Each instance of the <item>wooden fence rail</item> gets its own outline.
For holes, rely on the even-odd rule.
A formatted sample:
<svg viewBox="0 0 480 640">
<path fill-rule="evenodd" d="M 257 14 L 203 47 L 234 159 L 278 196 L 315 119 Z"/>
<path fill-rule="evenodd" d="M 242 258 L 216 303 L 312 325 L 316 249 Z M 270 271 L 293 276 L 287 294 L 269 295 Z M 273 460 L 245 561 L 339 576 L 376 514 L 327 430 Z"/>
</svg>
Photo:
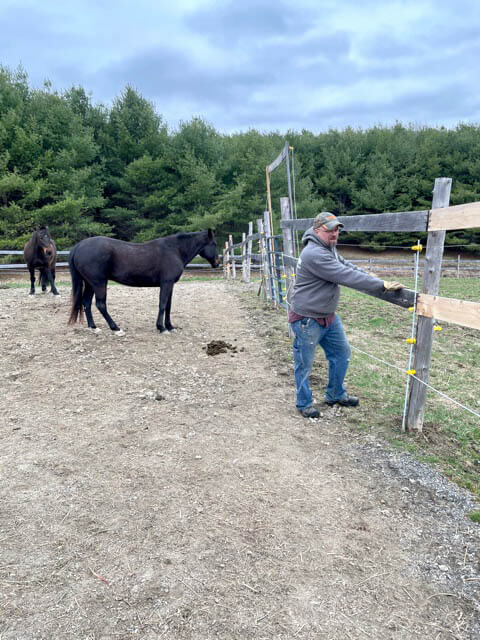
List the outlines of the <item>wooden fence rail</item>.
<svg viewBox="0 0 480 640">
<path fill-rule="evenodd" d="M 0 263 L 0 272 L 4 271 L 5 272 L 13 273 L 17 272 L 22 273 L 27 270 L 27 265 L 24 263 Z M 184 268 L 189 269 L 206 269 L 214 271 L 210 264 L 204 263 L 190 263 Z M 23 255 L 23 250 L 0 250 L 0 255 Z M 56 262 L 56 268 L 68 268 L 68 262 Z M 57 250 L 57 255 L 69 255 L 70 251 L 68 250 Z"/>
</svg>

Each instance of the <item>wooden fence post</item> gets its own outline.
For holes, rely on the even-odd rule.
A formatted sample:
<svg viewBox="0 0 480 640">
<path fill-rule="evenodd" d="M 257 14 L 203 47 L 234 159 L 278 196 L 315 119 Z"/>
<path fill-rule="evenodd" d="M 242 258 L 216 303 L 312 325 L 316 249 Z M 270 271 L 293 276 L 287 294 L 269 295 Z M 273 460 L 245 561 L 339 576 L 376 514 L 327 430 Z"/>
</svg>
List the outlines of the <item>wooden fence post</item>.
<svg viewBox="0 0 480 640">
<path fill-rule="evenodd" d="M 228 243 L 229 242 L 225 241 L 223 252 L 223 265 L 224 275 L 228 280 L 230 277 L 230 269 L 229 258 Z"/>
<path fill-rule="evenodd" d="M 250 280 L 251 269 L 252 249 L 253 221 L 250 221 L 248 225 L 247 249 L 247 258 L 246 275 L 247 281 L 249 284 Z"/>
<path fill-rule="evenodd" d="M 272 265 L 275 275 L 276 289 L 276 302 L 283 306 L 284 300 L 282 285 L 282 275 L 280 263 L 278 254 L 280 254 L 279 239 L 275 237 L 273 239 L 273 245 L 274 249 Z"/>
<path fill-rule="evenodd" d="M 235 248 L 234 250 L 232 235 L 229 235 L 229 246 L 230 252 L 231 268 L 232 278 L 236 280 L 236 274 L 235 253 Z"/>
<path fill-rule="evenodd" d="M 246 263 L 247 259 L 246 255 L 247 251 L 246 246 L 246 233 L 242 231 L 242 243 L 241 247 L 242 259 L 242 279 L 241 277 L 242 282 L 246 283 L 247 281 L 247 275 L 246 277 L 247 268 Z"/>
<path fill-rule="evenodd" d="M 269 295 L 269 290 L 270 282 L 267 271 L 266 250 L 265 232 L 264 229 L 263 220 L 259 219 L 258 218 L 257 223 L 258 232 L 260 236 L 259 241 L 259 246 L 261 257 L 261 282 L 260 289 L 263 285 L 264 297 L 265 302 Z"/>
<path fill-rule="evenodd" d="M 407 418 L 407 430 L 422 432 L 423 427 L 425 403 L 427 387 L 422 382 L 428 383 L 428 378 L 433 338 L 434 318 L 418 316 L 417 324 L 414 366 L 418 380 L 412 377 Z M 445 236 L 446 231 L 430 231 L 428 234 L 425 261 L 422 292 L 433 296 L 438 295 Z M 432 210 L 449 206 L 452 178 L 436 178 L 434 187 L 432 203 Z"/>
<path fill-rule="evenodd" d="M 273 241 L 273 233 L 270 222 L 270 215 L 269 211 L 264 211 L 264 218 L 265 244 L 266 251 L 267 269 L 269 284 L 269 289 L 271 301 L 276 305 L 277 299 L 275 291 L 274 272 L 274 263 L 275 259 Z"/>
<path fill-rule="evenodd" d="M 283 246 L 283 253 L 293 258 L 296 258 L 295 252 L 294 229 L 285 227 L 282 224 Z M 290 291 L 295 279 L 295 269 L 293 266 L 291 261 L 288 261 L 284 268 L 286 279 L 286 291 L 285 298 L 288 307 L 290 303 Z M 292 220 L 292 213 L 290 203 L 290 198 L 284 197 L 280 197 L 281 221 Z"/>
</svg>

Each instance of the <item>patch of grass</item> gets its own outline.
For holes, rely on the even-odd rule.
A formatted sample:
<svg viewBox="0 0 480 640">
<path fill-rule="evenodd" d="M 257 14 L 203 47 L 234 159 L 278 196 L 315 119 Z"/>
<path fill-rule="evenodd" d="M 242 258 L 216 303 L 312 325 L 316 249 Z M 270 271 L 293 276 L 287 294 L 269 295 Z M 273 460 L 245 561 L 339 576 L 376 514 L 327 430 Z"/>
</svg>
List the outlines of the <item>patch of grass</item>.
<svg viewBox="0 0 480 640">
<path fill-rule="evenodd" d="M 474 511 L 469 514 L 469 518 L 473 521 L 471 522 L 480 523 L 480 511 Z"/>
<path fill-rule="evenodd" d="M 480 354 L 480 331 L 442 322 L 442 331 L 434 333 L 429 380 L 429 384 L 440 393 L 427 389 L 423 432 L 419 434 L 402 432 L 402 427 L 411 347 L 406 341 L 412 334 L 412 315 L 409 311 L 347 288 L 343 288 L 338 312 L 342 319 L 353 351 L 346 382 L 349 392 L 361 398 L 360 407 L 348 414 L 348 423 L 352 429 L 374 433 L 388 441 L 396 449 L 408 451 L 420 460 L 434 465 L 455 482 L 480 498 L 480 416 L 480 399 L 478 395 Z M 440 296 L 480 302 L 480 278 L 441 278 Z M 316 398 L 322 398 L 328 374 L 327 364 L 322 351 L 318 348 L 312 381 L 312 390 Z M 291 340 L 278 336 L 276 349 L 272 346 L 277 338 L 273 335 L 268 338 L 273 357 L 279 359 L 282 352 L 282 367 L 286 358 L 291 364 Z M 250 305 L 266 307 L 250 292 Z M 414 285 L 413 279 L 401 279 L 411 289 Z M 284 314 L 284 309 L 264 313 Z"/>
<path fill-rule="evenodd" d="M 480 496 L 480 418 L 461 406 L 480 414 L 480 403 L 477 393 L 479 380 L 478 367 L 480 356 L 479 332 L 444 322 L 441 332 L 435 332 L 432 350 L 429 383 L 439 394 L 429 389 L 427 393 L 423 434 L 405 434 L 400 440 L 405 448 L 425 461 L 432 460 L 455 482 Z M 372 411 L 378 432 L 392 441 L 401 429 L 409 364 L 410 347 L 405 340 L 412 335 L 412 317 L 410 312 L 375 299 L 365 300 L 366 296 L 344 287 L 339 313 L 343 319 L 353 350 L 353 354 L 347 381 L 353 393 L 357 387 L 364 399 L 363 410 Z M 442 278 L 440 290 L 442 296 L 475 301 L 480 300 L 480 280 Z M 385 323 L 369 322 L 369 318 L 384 317 Z M 416 451 L 409 444 L 415 439 Z M 404 282 L 408 286 L 413 286 L 413 282 Z"/>
<path fill-rule="evenodd" d="M 0 289 L 30 289 L 30 282 L 12 280 L 10 281 L 0 281 Z M 60 280 L 56 279 L 54 283 L 58 286 L 71 286 L 71 280 Z M 41 292 L 40 286 L 36 281 L 35 285 L 37 293 Z M 48 291 L 50 291 L 50 285 L 48 285 Z"/>
<path fill-rule="evenodd" d="M 185 271 L 181 277 L 180 282 L 191 282 L 189 281 L 197 282 L 217 280 L 223 279 L 223 276 L 221 272 L 203 276 L 191 274 Z M 30 282 L 18 280 L 0 281 L 0 289 L 30 288 Z M 55 281 L 57 286 L 64 286 L 71 287 L 71 279 L 62 278 Z M 113 281 L 109 281 L 107 286 L 125 286 Z M 36 290 L 40 286 L 36 283 Z"/>
</svg>

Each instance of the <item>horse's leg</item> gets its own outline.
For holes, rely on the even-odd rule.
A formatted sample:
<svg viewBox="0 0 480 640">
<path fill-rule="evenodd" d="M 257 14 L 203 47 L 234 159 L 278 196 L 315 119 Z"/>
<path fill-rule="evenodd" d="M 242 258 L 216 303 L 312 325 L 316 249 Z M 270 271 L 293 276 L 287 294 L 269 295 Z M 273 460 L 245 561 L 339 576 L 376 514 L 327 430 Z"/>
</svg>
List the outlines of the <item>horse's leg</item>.
<svg viewBox="0 0 480 640">
<path fill-rule="evenodd" d="M 94 291 L 90 284 L 86 280 L 84 283 L 84 290 L 82 299 L 82 303 L 84 307 L 88 327 L 93 330 L 97 329 L 96 325 L 93 319 L 91 308 Z"/>
<path fill-rule="evenodd" d="M 47 288 L 47 279 L 46 272 L 42 267 L 40 270 L 39 283 L 41 286 L 42 292 L 45 292 Z"/>
<path fill-rule="evenodd" d="M 106 303 L 107 291 L 107 287 L 106 283 L 99 286 L 94 287 L 95 297 L 95 303 L 97 308 L 103 316 L 112 331 L 118 332 L 122 331 L 120 329 L 108 313 Z"/>
<path fill-rule="evenodd" d="M 46 278 L 48 281 L 50 285 L 51 289 L 51 293 L 55 295 L 59 295 L 59 293 L 55 285 L 55 272 L 48 268 L 46 271 Z M 46 288 L 46 283 L 45 285 L 45 290 Z"/>
<path fill-rule="evenodd" d="M 170 322 L 170 314 L 172 294 L 174 282 L 172 281 L 166 281 L 161 284 L 159 296 L 159 310 L 156 325 L 158 331 L 163 332 L 165 329 L 172 330 L 173 328 Z M 163 319 L 166 311 L 167 311 L 165 316 L 166 320 L 166 326 L 163 325 Z"/>
<path fill-rule="evenodd" d="M 29 267 L 30 279 L 31 285 L 29 295 L 34 295 L 35 293 L 35 270 L 33 267 Z"/>
<path fill-rule="evenodd" d="M 168 331 L 172 331 L 175 327 L 172 326 L 170 319 L 171 306 L 172 302 L 173 292 L 173 285 L 172 283 L 172 288 L 169 296 L 167 302 L 165 310 L 165 327 Z"/>
</svg>

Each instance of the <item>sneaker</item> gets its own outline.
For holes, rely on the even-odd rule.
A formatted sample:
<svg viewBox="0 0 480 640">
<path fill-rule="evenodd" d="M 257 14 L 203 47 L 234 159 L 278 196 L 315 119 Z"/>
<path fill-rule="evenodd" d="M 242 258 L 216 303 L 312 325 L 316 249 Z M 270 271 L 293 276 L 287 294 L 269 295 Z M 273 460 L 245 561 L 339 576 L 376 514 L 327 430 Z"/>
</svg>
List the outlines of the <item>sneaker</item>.
<svg viewBox="0 0 480 640">
<path fill-rule="evenodd" d="M 340 400 L 330 401 L 326 400 L 325 403 L 330 406 L 332 406 L 336 404 L 347 407 L 355 407 L 359 405 L 359 398 L 355 396 L 348 396 Z"/>
<path fill-rule="evenodd" d="M 300 414 L 304 417 L 307 418 L 318 418 L 320 414 L 319 413 L 318 409 L 312 406 L 310 406 L 303 409 L 299 409 Z"/>
</svg>

